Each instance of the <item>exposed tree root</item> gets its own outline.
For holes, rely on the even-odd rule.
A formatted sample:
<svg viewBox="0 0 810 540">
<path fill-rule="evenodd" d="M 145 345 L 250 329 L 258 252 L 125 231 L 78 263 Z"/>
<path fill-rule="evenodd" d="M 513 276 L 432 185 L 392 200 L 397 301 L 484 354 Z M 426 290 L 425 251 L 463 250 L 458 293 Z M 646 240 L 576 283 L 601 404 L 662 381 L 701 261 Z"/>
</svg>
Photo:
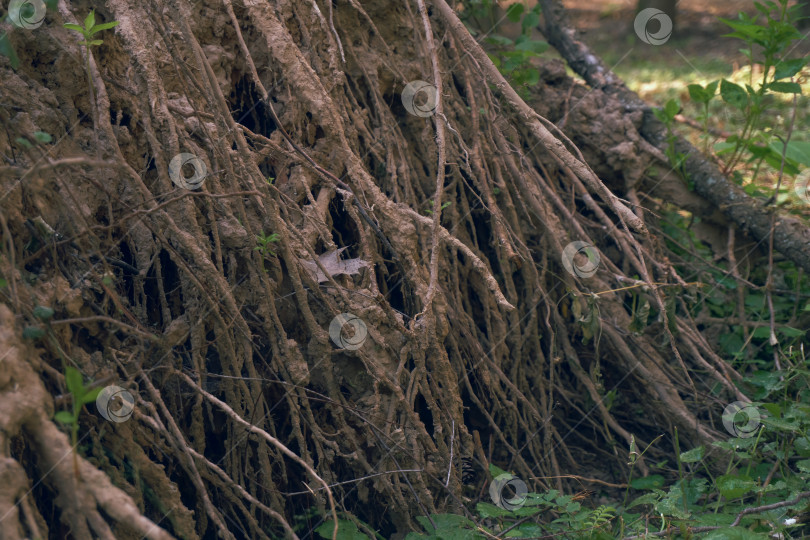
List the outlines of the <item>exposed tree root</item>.
<svg viewBox="0 0 810 540">
<path fill-rule="evenodd" d="M 97 8 L 99 20 L 121 21 L 90 57 L 95 104 L 90 103 L 80 50 L 60 24 L 82 18 L 90 5 L 60 2 L 59 14 L 35 35 L 13 33 L 14 45 L 39 61 L 14 72 L 3 62 L 0 148 L 13 162 L 0 168 L 1 273 L 10 284 L 0 292 L 0 428 L 0 535 L 55 537 L 68 527 L 75 538 L 175 537 L 290 538 L 342 514 L 387 531 L 416 527 L 415 515 L 464 510 L 464 503 L 485 493 L 488 461 L 512 470 L 534 489 L 568 487 L 571 472 L 608 484 L 626 478 L 628 444 L 643 446 L 675 428 L 692 444 L 718 437 L 710 421 L 721 399 L 746 399 L 733 383 L 741 378 L 701 335 L 682 294 L 690 287 L 669 263 L 667 247 L 647 231 L 659 229 L 641 184 L 617 182 L 617 169 L 636 179 L 659 153 L 639 135 L 637 118 L 607 93 L 575 85 L 558 62 L 549 62 L 527 103 L 508 85 L 444 0 L 427 2 L 280 0 L 132 2 L 110 0 Z M 74 477 L 69 440 L 53 421 L 53 394 L 64 394 L 63 366 L 77 366 L 88 380 L 110 380 L 136 395 L 137 412 L 125 423 L 113 424 L 86 412 L 80 417 L 79 479 Z M 400 95 L 407 82 L 424 79 L 439 86 L 437 108 L 428 119 L 406 112 Z M 200 191 L 181 190 L 170 178 L 169 163 L 181 152 L 197 155 L 208 171 Z M 566 246 L 576 240 L 598 247 L 601 265 L 590 278 L 571 275 L 561 260 Z M 356 315 L 369 333 L 360 348 L 336 347 L 329 325 L 342 312 Z M 55 135 L 47 157 L 16 146 L 15 138 L 41 129 Z M 320 257 L 340 247 L 345 257 L 371 263 L 356 272 L 335 272 Z M 630 333 L 633 301 L 651 304 L 650 327 Z M 27 222 L 39 216 L 62 235 L 35 238 Z M 21 328 L 40 325 L 47 331 L 34 347 L 19 340 Z M 617 119 L 591 132 L 587 118 L 596 109 Z M 32 315 L 35 305 L 52 306 L 57 313 L 47 327 Z M 461 473 L 470 462 L 478 474 L 470 481 Z M 654 460 L 664 454 L 654 445 L 647 454 Z M 626 143 L 644 152 L 630 157 Z"/>
</svg>

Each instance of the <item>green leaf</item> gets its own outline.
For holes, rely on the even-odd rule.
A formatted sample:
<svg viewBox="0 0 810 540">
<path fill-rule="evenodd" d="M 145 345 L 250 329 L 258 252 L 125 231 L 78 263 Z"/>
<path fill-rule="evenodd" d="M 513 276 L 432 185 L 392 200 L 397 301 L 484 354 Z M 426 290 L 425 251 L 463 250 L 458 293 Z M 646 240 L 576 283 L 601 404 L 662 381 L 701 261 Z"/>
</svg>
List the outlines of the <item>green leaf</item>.
<svg viewBox="0 0 810 540">
<path fill-rule="evenodd" d="M 650 303 L 645 297 L 636 308 L 631 322 L 629 326 L 629 330 L 634 333 L 639 334 L 648 326 L 648 320 L 650 312 Z"/>
<path fill-rule="evenodd" d="M 786 154 L 788 158 L 806 166 L 810 167 L 810 141 L 794 141 L 792 140 L 788 142 Z M 781 148 L 779 151 L 781 155 Z"/>
<path fill-rule="evenodd" d="M 777 328 L 777 331 L 781 333 L 787 337 L 799 337 L 805 335 L 806 331 L 786 326 Z"/>
<path fill-rule="evenodd" d="M 749 100 L 748 95 L 744 89 L 738 85 L 727 80 L 723 79 L 720 84 L 720 91 L 722 99 L 727 103 L 741 110 L 744 110 L 748 104 Z"/>
<path fill-rule="evenodd" d="M 89 32 L 91 28 L 95 25 L 95 17 L 94 10 L 91 10 L 87 16 L 84 21 L 84 29 Z"/>
<path fill-rule="evenodd" d="M 354 522 L 348 520 L 338 519 L 338 529 L 337 540 L 369 540 L 368 536 L 360 531 L 359 530 Z M 334 521 L 331 518 L 323 523 L 315 530 L 322 538 L 331 539 L 334 527 Z"/>
<path fill-rule="evenodd" d="M 687 519 L 691 514 L 683 509 L 683 496 L 680 488 L 673 487 L 664 499 L 655 505 L 656 511 L 665 515 L 672 516 L 681 519 Z"/>
<path fill-rule="evenodd" d="M 797 83 L 793 82 L 772 82 L 766 87 L 770 90 L 781 93 L 787 93 L 802 94 L 801 86 Z"/>
<path fill-rule="evenodd" d="M 519 21 L 524 10 L 523 4 L 519 3 L 515 3 L 507 8 L 506 15 L 509 20 L 514 23 Z"/>
<path fill-rule="evenodd" d="M 33 315 L 37 318 L 44 321 L 50 319 L 54 315 L 54 311 L 52 308 L 44 306 L 36 306 L 33 310 Z"/>
<path fill-rule="evenodd" d="M 540 79 L 540 74 L 538 70 L 534 68 L 529 68 L 531 69 L 526 70 L 524 78 L 524 83 L 531 86 L 534 86 L 538 84 Z"/>
<path fill-rule="evenodd" d="M 527 31 L 532 29 L 538 26 L 539 22 L 539 15 L 533 11 L 529 11 L 523 18 L 521 24 L 523 33 L 527 33 Z"/>
<path fill-rule="evenodd" d="M 0 36 L 0 55 L 6 56 L 9 60 L 12 69 L 16 70 L 19 66 L 20 61 L 9 39 L 7 31 Z"/>
<path fill-rule="evenodd" d="M 736 499 L 751 491 L 756 486 L 750 477 L 743 475 L 726 474 L 718 477 L 714 483 L 723 496 L 728 499 Z"/>
<path fill-rule="evenodd" d="M 638 490 L 647 489 L 656 489 L 662 487 L 664 484 L 665 480 L 663 476 L 655 474 L 646 477 L 636 478 L 631 481 L 630 485 L 635 489 L 640 489 Z"/>
<path fill-rule="evenodd" d="M 94 26 L 91 30 L 91 35 L 104 30 L 112 28 L 118 25 L 121 21 L 113 21 L 111 22 L 104 23 Z"/>
<path fill-rule="evenodd" d="M 810 438 L 806 437 L 799 437 L 794 442 L 794 448 L 797 454 L 801 457 L 810 458 Z"/>
<path fill-rule="evenodd" d="M 760 416 L 760 422 L 764 425 L 777 431 L 787 431 L 798 432 L 801 426 L 799 422 L 795 420 L 791 421 L 784 418 L 778 418 L 770 416 Z"/>
<path fill-rule="evenodd" d="M 83 404 L 88 404 L 94 402 L 97 398 L 100 393 L 103 389 L 102 387 L 98 387 L 88 391 L 82 396 L 81 400 Z"/>
<path fill-rule="evenodd" d="M 22 137 L 16 137 L 15 142 L 28 149 L 32 148 L 32 144 L 26 139 Z"/>
<path fill-rule="evenodd" d="M 68 391 L 75 396 L 82 396 L 84 393 L 83 379 L 81 373 L 76 369 L 70 366 L 66 367 L 65 378 Z"/>
<path fill-rule="evenodd" d="M 678 102 L 674 100 L 670 99 L 664 106 L 664 110 L 669 118 L 673 118 L 679 113 L 681 108 Z"/>
<path fill-rule="evenodd" d="M 763 540 L 769 536 L 767 535 L 750 531 L 749 529 L 742 527 L 728 527 L 711 531 L 707 536 L 701 537 L 705 540 Z"/>
<path fill-rule="evenodd" d="M 639 505 L 646 504 L 653 505 L 657 504 L 661 497 L 663 492 L 657 489 L 656 488 L 655 492 L 645 494 L 631 502 L 626 508 L 629 509 Z"/>
<path fill-rule="evenodd" d="M 45 336 L 45 332 L 42 328 L 31 326 L 27 326 L 29 327 L 24 328 L 21 336 L 25 339 L 39 339 Z"/>
<path fill-rule="evenodd" d="M 33 135 L 36 140 L 41 143 L 48 143 L 52 141 L 52 136 L 49 134 L 45 132 L 41 131 L 36 131 Z"/>
<path fill-rule="evenodd" d="M 499 35 L 495 34 L 488 37 L 484 40 L 490 43 L 507 47 L 510 47 L 514 45 L 514 42 L 510 39 L 504 36 Z"/>
<path fill-rule="evenodd" d="M 54 419 L 59 422 L 66 424 L 70 424 L 74 423 L 76 419 L 71 412 L 67 411 L 59 411 L 54 415 Z"/>
<path fill-rule="evenodd" d="M 89 46 L 97 46 L 102 44 L 103 42 L 103 40 L 95 39 L 97 40 L 92 40 L 88 42 L 83 42 L 82 44 Z"/>
<path fill-rule="evenodd" d="M 693 463 L 701 461 L 704 455 L 704 450 L 705 450 L 703 446 L 699 446 L 686 452 L 680 453 L 680 461 L 683 463 Z"/>
<path fill-rule="evenodd" d="M 513 515 L 513 512 L 510 511 L 489 503 L 484 502 L 480 502 L 476 504 L 476 512 L 480 517 L 485 518 L 494 518 L 508 516 Z"/>
<path fill-rule="evenodd" d="M 769 327 L 763 326 L 756 328 L 752 333 L 753 338 L 768 339 L 770 336 L 770 331 Z"/>
<path fill-rule="evenodd" d="M 84 28 L 76 24 L 71 23 L 67 23 L 63 25 L 65 28 L 73 30 L 85 35 L 85 31 Z"/>
<path fill-rule="evenodd" d="M 775 71 L 773 76 L 774 80 L 777 80 L 794 76 L 801 70 L 807 62 L 807 58 L 796 58 L 798 59 L 781 60 L 776 66 Z"/>
<path fill-rule="evenodd" d="M 436 527 L 434 528 L 426 516 L 418 516 L 417 521 L 430 533 L 434 534 L 433 538 L 445 540 L 471 540 L 478 537 L 475 531 L 475 524 L 464 516 L 453 514 L 432 514 L 431 518 Z"/>
<path fill-rule="evenodd" d="M 549 46 L 547 42 L 529 39 L 524 36 L 520 36 L 515 42 L 515 50 L 530 52 L 536 55 L 539 55 L 548 50 Z"/>
<path fill-rule="evenodd" d="M 691 99 L 696 102 L 701 103 L 706 103 L 709 99 L 706 91 L 701 85 L 697 84 L 690 84 L 687 88 Z"/>
</svg>

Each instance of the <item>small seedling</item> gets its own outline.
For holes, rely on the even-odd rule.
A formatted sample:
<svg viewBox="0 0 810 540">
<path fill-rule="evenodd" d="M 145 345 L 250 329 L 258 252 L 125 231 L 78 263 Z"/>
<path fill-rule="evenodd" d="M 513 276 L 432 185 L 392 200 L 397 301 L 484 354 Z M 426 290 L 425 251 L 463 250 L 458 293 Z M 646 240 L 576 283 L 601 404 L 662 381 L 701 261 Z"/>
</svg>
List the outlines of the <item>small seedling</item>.
<svg viewBox="0 0 810 540">
<path fill-rule="evenodd" d="M 84 22 L 84 27 L 70 23 L 64 24 L 64 27 L 75 31 L 79 33 L 84 37 L 84 41 L 79 42 L 81 45 L 85 45 L 88 49 L 92 46 L 96 46 L 102 44 L 104 40 L 96 39 L 91 39 L 93 35 L 101 31 L 112 28 L 118 25 L 120 21 L 112 21 L 107 23 L 95 24 L 95 17 L 94 10 L 92 10 L 85 19 Z"/>
<path fill-rule="evenodd" d="M 442 211 L 446 208 L 449 207 L 452 203 L 448 201 L 445 201 L 441 206 L 440 211 Z M 433 211 L 434 210 L 428 209 L 424 211 L 428 214 L 433 215 Z M 432 208 L 435 204 L 433 200 L 430 200 L 429 203 L 431 207 Z"/>
<path fill-rule="evenodd" d="M 277 233 L 272 233 L 266 236 L 262 231 L 257 237 L 257 245 L 254 250 L 258 251 L 264 255 L 270 255 L 275 256 L 275 252 L 271 249 L 270 244 L 275 243 L 279 241 L 280 237 Z"/>
<path fill-rule="evenodd" d="M 78 461 L 76 453 L 76 447 L 78 443 L 79 416 L 81 409 L 84 405 L 95 401 L 102 389 L 101 387 L 91 389 L 84 386 L 81 373 L 73 367 L 66 366 L 65 377 L 67 388 L 72 396 L 72 411 L 59 411 L 54 415 L 54 419 L 71 427 L 71 441 L 74 452 L 74 472 L 78 478 Z"/>
<path fill-rule="evenodd" d="M 45 132 L 37 131 L 32 134 L 32 138 L 24 137 L 19 137 L 15 139 L 15 143 L 16 142 L 27 149 L 29 149 L 38 144 L 44 144 L 48 143 L 52 141 L 52 136 Z"/>
<path fill-rule="evenodd" d="M 95 34 L 101 31 L 112 28 L 118 25 L 120 21 L 115 21 L 99 24 L 95 24 L 95 15 L 93 9 L 84 20 L 84 27 L 79 25 L 70 23 L 64 24 L 64 27 L 77 32 L 83 36 L 84 40 L 79 42 L 81 46 L 84 45 L 86 49 L 86 53 L 85 57 L 86 61 L 85 66 L 87 76 L 90 95 L 90 101 L 95 125 L 97 128 L 97 114 L 95 106 L 95 102 L 92 79 L 89 60 L 90 56 L 90 47 L 101 45 L 104 41 L 100 39 L 91 39 Z"/>
</svg>

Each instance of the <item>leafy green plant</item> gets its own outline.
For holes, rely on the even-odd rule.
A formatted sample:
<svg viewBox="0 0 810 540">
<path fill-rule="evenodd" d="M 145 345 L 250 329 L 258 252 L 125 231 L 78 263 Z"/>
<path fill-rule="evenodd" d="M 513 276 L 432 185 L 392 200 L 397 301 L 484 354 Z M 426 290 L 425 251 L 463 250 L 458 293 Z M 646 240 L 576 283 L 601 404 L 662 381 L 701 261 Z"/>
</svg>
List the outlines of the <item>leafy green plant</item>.
<svg viewBox="0 0 810 540">
<path fill-rule="evenodd" d="M 743 40 L 747 46 L 741 50 L 750 61 L 749 81 L 744 87 L 724 78 L 719 82 L 720 96 L 725 103 L 740 112 L 745 117 L 742 131 L 715 145 L 715 151 L 725 159 L 723 172 L 728 174 L 747 156 L 746 162 L 752 165 L 754 171 L 749 181 L 753 184 L 764 162 L 775 170 L 793 176 L 799 172 L 796 154 L 802 154 L 803 145 L 789 141 L 790 135 L 783 139 L 774 129 L 767 129 L 761 120 L 768 107 L 770 94 L 802 94 L 801 86 L 792 79 L 804 69 L 808 61 L 807 57 L 787 58 L 794 42 L 803 38 L 802 34 L 796 27 L 800 6 L 788 7 L 788 0 L 753 2 L 758 13 L 753 16 L 740 12 L 737 20 L 719 19 L 733 29 L 727 36 Z M 708 101 L 714 97 L 714 88 L 707 88 L 703 92 L 695 90 L 695 95 L 708 111 Z M 755 71 L 760 71 L 763 75 L 756 88 L 754 78 Z"/>
<path fill-rule="evenodd" d="M 713 81 L 704 86 L 697 84 L 691 84 L 687 87 L 691 99 L 702 106 L 702 110 L 698 120 L 702 123 L 703 129 L 702 139 L 704 140 L 704 152 L 709 153 L 709 135 L 708 131 L 709 113 L 709 105 L 715 96 L 719 81 Z"/>
<path fill-rule="evenodd" d="M 112 21 L 107 23 L 95 24 L 95 14 L 93 9 L 84 20 L 84 26 L 68 23 L 64 24 L 64 27 L 75 31 L 82 35 L 85 41 L 78 42 L 87 48 L 88 52 L 91 46 L 97 46 L 102 44 L 104 40 L 98 39 L 92 39 L 95 34 L 101 31 L 112 28 L 118 25 L 120 21 Z"/>
<path fill-rule="evenodd" d="M 52 136 L 45 132 L 41 131 L 37 131 L 32 134 L 30 139 L 27 137 L 19 137 L 15 139 L 15 142 L 28 149 L 29 149 L 39 144 L 46 144 L 52 142 Z"/>
<path fill-rule="evenodd" d="M 79 33 L 84 39 L 78 43 L 85 47 L 85 68 L 87 77 L 90 96 L 90 102 L 93 113 L 94 125 L 98 126 L 92 78 L 90 67 L 90 61 L 91 47 L 101 45 L 104 41 L 100 39 L 94 39 L 93 36 L 99 32 L 112 28 L 118 25 L 120 21 L 115 21 L 99 24 L 95 24 L 95 13 L 92 9 L 83 22 L 84 26 L 70 23 L 64 24 L 64 27 Z"/>
<path fill-rule="evenodd" d="M 441 206 L 440 211 L 442 211 L 446 208 L 453 204 L 449 201 L 445 201 Z M 434 213 L 432 209 L 426 209 L 425 212 L 430 215 Z M 433 208 L 435 204 L 433 200 L 430 200 L 429 203 L 430 207 Z"/>
<path fill-rule="evenodd" d="M 541 9 L 540 3 L 528 10 L 523 3 L 517 2 L 506 8 L 506 18 L 513 23 L 521 23 L 521 33 L 515 40 L 496 32 L 487 32 L 484 41 L 494 47 L 488 55 L 499 70 L 519 92 L 524 91 L 523 86 L 539 84 L 540 72 L 531 65 L 531 60 L 541 55 L 549 48 L 548 42 L 532 39 L 532 31 L 539 24 Z M 495 13 L 496 3 L 491 0 L 469 1 L 465 12 L 467 20 L 478 28 L 495 28 L 499 22 Z M 473 35 L 478 34 L 476 30 L 468 25 Z"/>
<path fill-rule="evenodd" d="M 65 371 L 65 379 L 67 388 L 72 397 L 72 411 L 59 411 L 54 415 L 54 419 L 71 427 L 71 443 L 74 450 L 74 470 L 78 476 L 78 461 L 76 453 L 76 449 L 78 442 L 79 416 L 83 406 L 95 401 L 102 389 L 103 388 L 89 388 L 84 385 L 83 379 L 81 373 L 76 369 L 70 366 L 66 366 Z"/>
<path fill-rule="evenodd" d="M 272 233 L 266 236 L 263 232 L 256 236 L 257 240 L 257 245 L 254 249 L 255 251 L 259 251 L 262 255 L 267 256 L 267 255 L 276 256 L 275 251 L 271 248 L 271 244 L 279 242 L 280 236 L 276 233 Z"/>
<path fill-rule="evenodd" d="M 671 99 L 667 101 L 664 107 L 659 109 L 652 109 L 655 116 L 667 127 L 667 139 L 668 145 L 665 153 L 673 168 L 678 174 L 682 178 L 686 181 L 690 190 L 694 190 L 694 183 L 690 180 L 685 167 L 686 154 L 681 153 L 676 150 L 675 145 L 677 137 L 673 129 L 675 118 L 680 113 L 681 107 L 676 101 Z"/>
</svg>

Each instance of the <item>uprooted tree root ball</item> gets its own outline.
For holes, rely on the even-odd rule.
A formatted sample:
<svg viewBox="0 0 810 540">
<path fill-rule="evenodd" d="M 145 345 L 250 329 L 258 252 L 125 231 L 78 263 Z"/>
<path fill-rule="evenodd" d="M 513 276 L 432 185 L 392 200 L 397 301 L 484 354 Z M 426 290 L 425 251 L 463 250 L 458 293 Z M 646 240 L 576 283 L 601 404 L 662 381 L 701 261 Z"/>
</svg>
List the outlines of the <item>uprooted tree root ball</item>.
<svg viewBox="0 0 810 540">
<path fill-rule="evenodd" d="M 416 527 L 415 515 L 459 511 L 486 492 L 489 462 L 511 469 L 533 488 L 573 489 L 568 473 L 609 481 L 626 476 L 630 438 L 643 450 L 660 432 L 678 429 L 684 441 L 709 441 L 720 436 L 711 421 L 718 404 L 745 398 L 733 384 L 740 376 L 716 353 L 687 314 L 686 304 L 700 287 L 682 280 L 669 261 L 643 186 L 653 170 L 670 170 L 665 157 L 639 135 L 641 118 L 609 94 L 574 83 L 558 60 L 544 63 L 542 81 L 523 99 L 506 83 L 445 2 L 406 1 L 130 2 L 109 0 L 95 12 L 98 21 L 121 21 L 91 53 L 87 78 L 84 51 L 63 24 L 83 19 L 91 4 L 62 2 L 39 29 L 10 36 L 29 61 L 14 72 L 2 56 L 1 152 L 14 160 L 0 166 L 1 276 L 0 339 L 0 537 L 294 538 L 294 517 L 307 516 L 313 529 L 343 512 L 386 532 Z M 72 366 L 97 386 L 118 385 L 135 399 L 130 417 L 113 422 L 87 412 L 80 414 L 77 449 L 52 415 L 71 406 L 64 366 Z M 649 303 L 651 325 L 631 332 L 633 299 Z M 438 102 L 428 86 L 403 105 L 402 92 L 414 80 L 439 86 Z M 53 144 L 22 146 L 15 141 L 39 130 L 53 135 Z M 56 313 L 46 321 L 34 306 L 50 306 Z M 565 249 L 581 241 L 588 258 Z M 620 387 L 610 407 L 605 397 Z M 662 457 L 654 446 L 645 458 Z"/>
</svg>

